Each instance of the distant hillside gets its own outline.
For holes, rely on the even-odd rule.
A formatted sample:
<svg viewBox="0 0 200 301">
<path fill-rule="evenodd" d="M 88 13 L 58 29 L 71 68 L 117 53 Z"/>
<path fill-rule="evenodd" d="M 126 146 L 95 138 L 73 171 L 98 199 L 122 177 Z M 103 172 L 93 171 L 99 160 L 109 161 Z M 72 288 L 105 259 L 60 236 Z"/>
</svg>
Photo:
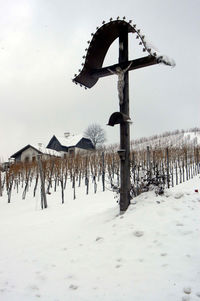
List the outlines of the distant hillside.
<svg viewBox="0 0 200 301">
<path fill-rule="evenodd" d="M 145 137 L 131 141 L 131 148 L 135 150 L 140 150 L 144 149 L 148 146 L 151 148 L 157 148 L 174 147 L 178 147 L 191 146 L 195 147 L 200 145 L 200 128 L 191 128 L 193 129 L 185 130 L 176 130 L 172 132 L 166 132 L 160 135 L 156 135 L 146 138 Z"/>
</svg>

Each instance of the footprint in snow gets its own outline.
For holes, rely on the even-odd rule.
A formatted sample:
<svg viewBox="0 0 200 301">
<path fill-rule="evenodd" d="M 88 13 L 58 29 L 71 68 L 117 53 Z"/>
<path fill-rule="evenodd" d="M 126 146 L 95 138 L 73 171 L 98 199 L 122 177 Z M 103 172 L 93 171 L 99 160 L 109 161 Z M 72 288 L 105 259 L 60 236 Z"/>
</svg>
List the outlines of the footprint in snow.
<svg viewBox="0 0 200 301">
<path fill-rule="evenodd" d="M 68 287 L 73 290 L 77 290 L 78 288 L 78 286 L 73 284 L 72 284 Z"/>
<path fill-rule="evenodd" d="M 98 237 L 97 236 L 96 241 L 102 241 L 103 239 L 103 237 Z"/>
<path fill-rule="evenodd" d="M 43 275 L 38 274 L 38 278 L 43 281 L 47 280 L 45 279 L 47 278 Z"/>
<path fill-rule="evenodd" d="M 196 296 L 200 298 L 200 291 L 196 293 Z"/>
<path fill-rule="evenodd" d="M 174 196 L 175 199 L 179 199 L 183 197 L 184 195 L 184 193 L 182 192 L 177 192 Z"/>
<path fill-rule="evenodd" d="M 160 255 L 164 257 L 165 256 L 167 256 L 167 253 L 161 253 Z"/>
<path fill-rule="evenodd" d="M 190 299 L 189 295 L 186 295 L 182 297 L 182 301 L 190 301 Z"/>
<path fill-rule="evenodd" d="M 66 279 L 74 279 L 75 278 L 74 275 L 70 274 L 65 277 L 63 278 Z"/>
<path fill-rule="evenodd" d="M 178 211 L 182 210 L 181 209 L 181 208 L 174 207 L 173 210 Z"/>
<path fill-rule="evenodd" d="M 142 231 L 135 231 L 133 234 L 135 235 L 133 236 L 140 237 L 144 235 L 144 232 Z"/>
<path fill-rule="evenodd" d="M 190 293 L 191 295 L 191 290 L 192 292 L 191 287 L 184 287 L 183 291 L 184 293 L 189 295 Z"/>
<path fill-rule="evenodd" d="M 118 262 L 122 262 L 122 258 L 117 258 L 116 261 Z"/>
<path fill-rule="evenodd" d="M 29 288 L 30 289 L 34 291 L 38 291 L 40 289 L 34 284 L 32 285 L 30 285 Z"/>
<path fill-rule="evenodd" d="M 193 231 L 185 231 L 184 230 L 183 235 L 189 235 L 193 233 Z"/>
</svg>

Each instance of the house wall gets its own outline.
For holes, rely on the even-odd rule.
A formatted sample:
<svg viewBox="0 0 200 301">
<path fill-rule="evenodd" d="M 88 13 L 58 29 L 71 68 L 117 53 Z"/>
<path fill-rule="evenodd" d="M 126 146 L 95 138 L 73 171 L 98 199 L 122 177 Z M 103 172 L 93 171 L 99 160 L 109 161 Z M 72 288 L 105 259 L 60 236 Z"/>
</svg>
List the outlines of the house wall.
<svg viewBox="0 0 200 301">
<path fill-rule="evenodd" d="M 21 161 L 23 162 L 28 161 L 32 161 L 34 156 L 35 158 L 38 154 L 38 152 L 32 148 L 31 147 L 22 152 L 21 157 Z"/>
<path fill-rule="evenodd" d="M 82 155 L 87 154 L 89 154 L 87 153 L 94 150 L 92 149 L 83 149 L 75 147 L 74 151 L 75 149 L 75 154 L 79 154 L 78 153 Z"/>
<path fill-rule="evenodd" d="M 19 155 L 15 157 L 15 162 L 17 162 L 21 161 L 21 155 Z"/>
</svg>

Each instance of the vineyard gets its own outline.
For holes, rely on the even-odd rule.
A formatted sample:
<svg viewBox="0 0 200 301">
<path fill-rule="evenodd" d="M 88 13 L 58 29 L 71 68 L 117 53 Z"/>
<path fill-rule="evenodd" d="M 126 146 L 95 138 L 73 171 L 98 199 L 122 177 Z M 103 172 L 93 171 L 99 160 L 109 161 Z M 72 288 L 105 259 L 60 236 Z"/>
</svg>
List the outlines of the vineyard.
<svg viewBox="0 0 200 301">
<path fill-rule="evenodd" d="M 69 156 L 62 158 L 51 157 L 47 160 L 42 160 L 39 156 L 37 161 L 26 163 L 13 163 L 8 170 L 4 172 L 0 172 L 0 196 L 7 193 L 8 199 L 8 203 L 12 202 L 12 196 L 13 190 L 21 194 L 23 200 L 31 193 L 35 196 L 38 190 L 41 196 L 41 209 L 48 207 L 48 195 L 60 190 L 60 202 L 64 203 L 68 189 L 72 189 L 73 193 L 73 199 L 76 199 L 76 192 L 80 187 L 84 188 L 86 194 L 95 193 L 98 191 L 112 190 L 116 195 L 118 200 L 120 185 L 120 161 L 117 153 L 115 147 L 109 147 L 103 151 L 99 151 L 88 153 L 84 155 L 79 153 L 73 156 Z M 163 148 L 153 147 L 148 147 L 145 149 L 132 149 L 130 158 L 131 178 L 131 189 L 130 193 L 132 199 L 143 192 L 154 189 L 156 194 L 162 194 L 166 188 L 172 187 L 190 179 L 194 176 L 200 173 L 200 160 L 199 156 L 200 150 L 200 146 L 183 145 L 180 147 L 169 147 Z"/>
</svg>

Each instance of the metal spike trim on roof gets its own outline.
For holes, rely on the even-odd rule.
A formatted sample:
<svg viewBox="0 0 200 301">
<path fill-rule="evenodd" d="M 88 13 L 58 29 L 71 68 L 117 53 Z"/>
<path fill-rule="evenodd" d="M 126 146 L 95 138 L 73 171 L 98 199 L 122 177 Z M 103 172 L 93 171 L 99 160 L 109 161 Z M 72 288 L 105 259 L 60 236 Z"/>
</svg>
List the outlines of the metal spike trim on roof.
<svg viewBox="0 0 200 301">
<path fill-rule="evenodd" d="M 97 35 L 99 31 L 103 29 L 104 27 L 109 25 L 109 23 L 114 22 L 121 22 L 121 21 L 125 22 L 130 26 L 133 28 L 132 33 L 136 33 L 136 39 L 138 39 L 140 40 L 139 45 L 141 45 L 143 49 L 142 48 L 143 52 L 146 52 L 147 51 L 150 55 L 155 57 L 158 61 L 158 63 L 163 63 L 167 65 L 172 66 L 169 61 L 166 60 L 165 57 L 156 52 L 155 49 L 152 49 L 148 47 L 148 44 L 146 40 L 145 39 L 145 35 L 142 34 L 140 29 L 137 29 L 137 25 L 135 24 L 131 25 L 132 21 L 133 20 L 129 20 L 129 22 L 126 22 L 125 19 L 127 18 L 123 17 L 120 21 L 120 17 L 117 17 L 115 21 L 113 18 L 110 18 L 108 22 L 102 21 L 102 26 L 100 27 L 96 27 L 96 33 L 91 33 L 92 39 L 90 42 L 88 39 L 87 43 L 89 44 L 89 47 L 84 50 L 88 53 L 82 57 L 85 59 L 85 63 L 82 63 L 83 68 L 78 70 L 79 74 L 80 73 L 84 70 L 84 67 L 87 62 L 87 57 L 89 53 L 92 42 L 94 42 L 95 38 L 95 35 Z M 72 81 L 76 84 L 87 89 L 87 87 L 82 84 L 81 84 L 74 79 L 77 77 L 77 74 L 75 77 Z"/>
</svg>

